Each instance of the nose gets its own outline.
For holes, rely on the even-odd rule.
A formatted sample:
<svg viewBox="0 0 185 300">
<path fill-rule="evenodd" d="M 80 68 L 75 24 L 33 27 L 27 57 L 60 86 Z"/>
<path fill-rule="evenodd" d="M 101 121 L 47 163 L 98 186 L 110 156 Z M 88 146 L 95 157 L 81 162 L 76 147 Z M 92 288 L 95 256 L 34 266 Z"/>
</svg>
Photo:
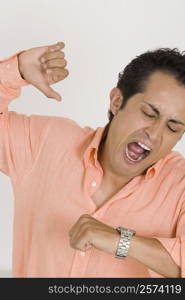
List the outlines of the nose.
<svg viewBox="0 0 185 300">
<path fill-rule="evenodd" d="M 155 124 L 151 124 L 151 125 L 145 128 L 145 132 L 147 136 L 147 137 L 151 142 L 154 146 L 155 145 L 161 142 L 162 137 L 164 128 L 163 129 L 163 124 L 156 122 Z"/>
</svg>

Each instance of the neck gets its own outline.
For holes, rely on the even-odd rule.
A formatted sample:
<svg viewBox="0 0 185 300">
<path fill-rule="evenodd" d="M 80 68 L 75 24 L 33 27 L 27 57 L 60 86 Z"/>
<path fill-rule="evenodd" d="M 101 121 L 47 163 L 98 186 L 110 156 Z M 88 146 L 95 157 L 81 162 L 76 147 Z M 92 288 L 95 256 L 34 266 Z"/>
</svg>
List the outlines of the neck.
<svg viewBox="0 0 185 300">
<path fill-rule="evenodd" d="M 107 161 L 106 157 L 106 149 L 107 145 L 106 144 L 107 140 L 107 136 L 109 127 L 110 124 L 106 124 L 108 125 L 106 126 L 98 149 L 98 159 L 103 170 L 103 174 L 102 186 L 105 186 L 110 188 L 111 189 L 119 190 L 120 189 L 129 182 L 132 178 L 123 176 L 120 176 L 112 172 Z"/>
</svg>

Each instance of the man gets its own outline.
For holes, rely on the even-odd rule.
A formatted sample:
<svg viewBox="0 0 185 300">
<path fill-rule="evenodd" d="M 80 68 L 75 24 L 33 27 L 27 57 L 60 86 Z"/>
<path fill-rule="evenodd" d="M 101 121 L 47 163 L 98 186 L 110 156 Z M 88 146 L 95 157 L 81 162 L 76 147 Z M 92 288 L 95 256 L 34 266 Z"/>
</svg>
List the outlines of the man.
<svg viewBox="0 0 185 300">
<path fill-rule="evenodd" d="M 1 151 L 0 155 L 1 171 L 10 176 L 15 196 L 13 258 L 13 277 L 185 277 L 185 160 L 180 154 L 171 150 L 184 133 L 185 121 L 185 56 L 176 50 L 162 49 L 145 53 L 134 59 L 120 75 L 117 87 L 112 89 L 110 95 L 110 103 L 109 122 L 105 127 L 94 130 L 88 127 L 82 128 L 71 120 L 59 117 L 52 117 L 35 115 L 27 116 L 8 111 L 7 107 L 11 100 L 19 96 L 21 86 L 31 83 L 48 97 L 61 101 L 60 95 L 53 90 L 49 85 L 64 79 L 68 74 L 62 43 L 50 46 L 30 49 L 1 62 L 0 66 L 1 92 L 0 106 L 1 114 Z"/>
</svg>

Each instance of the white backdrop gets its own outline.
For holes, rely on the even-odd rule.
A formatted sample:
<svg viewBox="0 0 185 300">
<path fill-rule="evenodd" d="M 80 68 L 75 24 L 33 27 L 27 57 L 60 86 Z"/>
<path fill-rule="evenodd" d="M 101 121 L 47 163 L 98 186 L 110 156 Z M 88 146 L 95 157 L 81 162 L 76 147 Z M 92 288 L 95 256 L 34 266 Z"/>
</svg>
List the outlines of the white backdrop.
<svg viewBox="0 0 185 300">
<path fill-rule="evenodd" d="M 1 2 L 1 16 L 0 37 L 1 44 L 0 61 L 21 50 L 39 46 L 52 44 L 58 41 L 64 41 L 66 45 L 65 52 L 70 74 L 66 80 L 55 85 L 56 90 L 61 93 L 64 100 L 60 103 L 47 98 L 32 86 L 24 87 L 20 98 L 13 101 L 8 109 L 27 114 L 59 115 L 68 117 L 73 119 L 83 126 L 88 125 L 92 127 L 103 126 L 107 121 L 107 112 L 109 104 L 109 91 L 116 85 L 118 72 L 135 56 L 147 50 L 159 47 L 176 47 L 181 50 L 185 50 L 185 39 L 184 35 L 185 21 L 184 15 L 185 7 L 185 0 L 74 0 L 7 0 Z M 9 178 L 0 173 L 0 277 L 11 276 L 12 252 L 13 200 L 13 194 Z M 185 155 L 185 137 L 174 148 Z"/>
</svg>

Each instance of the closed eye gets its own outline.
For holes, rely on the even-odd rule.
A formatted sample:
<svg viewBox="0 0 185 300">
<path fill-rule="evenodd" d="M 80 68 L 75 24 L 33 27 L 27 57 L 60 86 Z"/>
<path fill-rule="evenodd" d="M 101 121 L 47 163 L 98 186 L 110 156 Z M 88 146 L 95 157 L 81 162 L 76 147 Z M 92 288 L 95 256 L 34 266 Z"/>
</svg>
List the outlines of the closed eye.
<svg viewBox="0 0 185 300">
<path fill-rule="evenodd" d="M 150 118 L 155 118 L 155 115 L 151 115 L 143 111 L 142 111 L 144 115 Z"/>
<path fill-rule="evenodd" d="M 177 131 L 168 126 L 169 130 L 173 132 L 177 132 Z"/>
<path fill-rule="evenodd" d="M 144 115 L 150 118 L 155 118 L 156 116 L 155 115 L 151 115 L 147 113 L 144 111 L 142 111 Z M 168 127 L 170 131 L 175 133 L 179 131 L 173 129 L 169 126 L 166 127 Z"/>
</svg>

